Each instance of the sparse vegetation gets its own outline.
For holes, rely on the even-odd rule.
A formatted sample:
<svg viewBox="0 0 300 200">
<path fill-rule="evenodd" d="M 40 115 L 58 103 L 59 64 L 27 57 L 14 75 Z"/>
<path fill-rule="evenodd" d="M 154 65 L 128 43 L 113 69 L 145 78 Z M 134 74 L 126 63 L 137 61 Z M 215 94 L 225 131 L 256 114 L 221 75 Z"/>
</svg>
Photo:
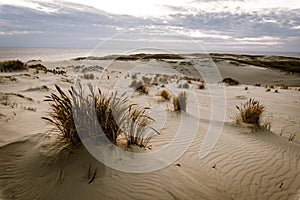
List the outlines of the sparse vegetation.
<svg viewBox="0 0 300 200">
<path fill-rule="evenodd" d="M 52 69 L 48 69 L 44 72 L 46 73 L 49 72 L 54 74 L 57 75 L 55 74 L 64 75 L 66 74 L 66 71 L 62 70 L 54 69 L 50 70 Z"/>
<path fill-rule="evenodd" d="M 36 108 L 32 107 L 23 107 L 24 110 L 33 111 L 31 112 L 36 112 L 38 110 Z"/>
<path fill-rule="evenodd" d="M 175 95 L 172 99 L 173 107 L 174 107 L 174 111 L 178 111 L 183 110 L 181 111 L 186 111 L 187 103 L 187 96 L 186 92 L 180 92 L 177 97 Z"/>
<path fill-rule="evenodd" d="M 14 81 L 12 82 L 17 81 L 17 78 L 13 77 L 10 77 L 10 81 Z"/>
<path fill-rule="evenodd" d="M 148 94 L 149 92 L 149 88 L 144 85 L 143 81 L 139 81 L 135 79 L 131 82 L 130 88 L 131 87 L 135 89 L 135 91 L 142 93 L 140 94 Z"/>
<path fill-rule="evenodd" d="M 288 140 L 289 141 L 293 141 L 295 138 L 296 134 L 290 134 Z"/>
<path fill-rule="evenodd" d="M 127 106 L 128 101 L 124 96 L 120 97 L 115 96 L 118 94 L 105 95 L 99 89 L 97 94 L 93 93 L 90 85 L 91 96 L 84 97 L 81 87 L 77 92 L 73 87 L 69 91 L 70 97 L 63 92 L 60 87 L 56 85 L 59 96 L 53 93 L 47 97 L 46 101 L 50 101 L 51 110 L 50 117 L 42 117 L 56 127 L 56 129 L 66 145 L 76 147 L 81 146 L 82 142 L 81 139 L 92 139 L 101 142 L 104 134 L 113 144 L 117 144 L 117 138 L 120 137 L 126 140 L 127 146 L 133 144 L 145 147 L 156 131 L 152 131 L 150 135 L 145 133 L 151 129 L 150 125 L 153 120 L 147 115 L 145 108 L 141 108 L 134 105 Z"/>
<path fill-rule="evenodd" d="M 133 75 L 132 73 L 131 78 L 135 80 L 136 78 L 137 80 L 137 73 L 134 74 Z"/>
<path fill-rule="evenodd" d="M 16 93 L 0 93 L 2 96 L 2 94 L 8 97 L 7 98 L 9 97 L 7 96 L 15 96 L 26 99 L 26 100 L 31 101 L 35 101 L 33 99 L 29 97 L 25 97 L 24 95 Z"/>
<path fill-rule="evenodd" d="M 135 79 L 131 82 L 130 87 L 136 88 L 135 89 L 140 87 L 144 84 L 143 83 L 142 81 L 139 81 Z"/>
<path fill-rule="evenodd" d="M 289 89 L 289 87 L 285 85 L 282 85 L 281 84 L 280 89 Z"/>
<path fill-rule="evenodd" d="M 171 97 L 170 93 L 166 90 L 162 90 L 159 94 L 160 96 L 167 100 L 170 100 L 171 98 Z"/>
<path fill-rule="evenodd" d="M 168 75 L 164 75 L 158 79 L 159 83 L 166 84 L 168 84 L 170 77 Z"/>
<path fill-rule="evenodd" d="M 236 106 L 236 107 L 239 111 L 239 112 L 236 119 L 238 123 L 241 122 L 248 124 L 257 125 L 255 126 L 260 126 L 261 122 L 261 116 L 264 111 L 265 111 L 265 107 L 258 101 L 254 99 L 250 98 L 250 100 L 249 100 L 240 106 Z"/>
<path fill-rule="evenodd" d="M 144 85 L 141 86 L 137 88 L 136 87 L 136 91 L 140 92 L 142 94 L 149 94 L 149 90 L 150 92 L 149 88 Z"/>
<path fill-rule="evenodd" d="M 223 82 L 227 85 L 232 86 L 241 84 L 238 82 L 240 81 L 235 80 L 231 78 L 224 78 L 222 82 Z"/>
<path fill-rule="evenodd" d="M 35 69 L 37 71 L 41 70 L 42 71 L 47 71 L 47 69 L 44 65 L 40 64 L 34 64 L 32 65 L 28 65 L 28 68 Z"/>
<path fill-rule="evenodd" d="M 6 61 L 0 62 L 0 72 L 6 72 L 19 71 L 26 70 L 28 69 L 25 63 L 22 62 L 18 60 L 9 60 L 11 61 Z"/>
<path fill-rule="evenodd" d="M 192 77 L 185 76 L 184 79 L 191 82 L 191 81 L 200 82 L 201 82 L 201 79 L 200 78 Z"/>
<path fill-rule="evenodd" d="M 142 79 L 145 85 L 150 85 L 150 84 L 152 80 L 153 79 L 145 76 L 143 76 Z"/>
<path fill-rule="evenodd" d="M 49 88 L 45 85 L 43 85 L 39 87 L 30 88 L 24 91 L 30 92 L 35 91 L 49 91 Z"/>
<path fill-rule="evenodd" d="M 189 89 L 189 85 L 186 81 L 186 83 L 181 84 L 180 83 L 178 87 L 180 88 Z"/>
<path fill-rule="evenodd" d="M 205 89 L 205 84 L 206 83 L 202 82 L 198 85 L 198 89 L 202 89 L 200 90 Z"/>
<path fill-rule="evenodd" d="M 88 79 L 93 80 L 94 78 L 94 74 L 92 73 L 88 74 L 84 74 L 83 77 L 84 79 Z"/>
</svg>

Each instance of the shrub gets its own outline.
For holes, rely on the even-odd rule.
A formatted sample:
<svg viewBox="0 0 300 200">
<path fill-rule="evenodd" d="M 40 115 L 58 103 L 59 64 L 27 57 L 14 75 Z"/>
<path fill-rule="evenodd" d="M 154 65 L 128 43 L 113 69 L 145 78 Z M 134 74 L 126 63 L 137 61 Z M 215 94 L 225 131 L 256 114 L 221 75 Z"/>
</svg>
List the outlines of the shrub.
<svg viewBox="0 0 300 200">
<path fill-rule="evenodd" d="M 173 97 L 172 101 L 174 109 L 174 111 L 178 111 L 183 110 L 181 111 L 186 111 L 187 101 L 187 96 L 186 92 L 180 92 L 177 97 Z"/>
<path fill-rule="evenodd" d="M 260 125 L 261 120 L 261 116 L 264 111 L 265 111 L 265 107 L 259 103 L 260 102 L 256 100 L 251 98 L 249 100 L 240 106 L 241 107 L 237 106 L 236 107 L 239 111 L 238 115 L 237 116 L 237 122 L 242 122 L 247 124 Z"/>
<path fill-rule="evenodd" d="M 184 79 L 191 82 L 190 83 L 192 82 L 190 81 L 201 82 L 201 79 L 200 78 L 192 77 L 185 76 Z"/>
<path fill-rule="evenodd" d="M 235 85 L 239 85 L 240 84 L 239 81 L 235 80 L 231 78 L 224 78 L 222 82 L 223 82 L 228 85 L 232 86 Z"/>
<path fill-rule="evenodd" d="M 18 60 L 9 60 L 11 61 L 6 61 L 0 62 L 0 71 L 3 72 L 8 72 L 17 71 L 26 70 L 28 69 L 26 65 L 22 62 Z"/>
<path fill-rule="evenodd" d="M 55 85 L 59 95 L 52 93 L 51 96 L 47 96 L 46 101 L 50 101 L 51 108 L 50 117 L 42 117 L 56 127 L 60 137 L 65 142 L 67 146 L 78 147 L 82 145 L 81 139 L 93 139 L 97 142 L 107 142 L 103 139 L 103 135 L 114 144 L 117 144 L 117 138 L 122 137 L 126 142 L 127 146 L 133 144 L 145 147 L 154 134 L 153 132 L 146 134 L 149 129 L 154 130 L 149 126 L 153 120 L 146 114 L 146 108 L 140 108 L 135 105 L 127 106 L 128 100 L 123 96 L 117 98 L 116 93 L 110 95 L 110 96 L 103 94 L 98 88 L 98 94 L 93 93 L 90 85 L 91 95 L 85 97 L 82 92 L 82 88 L 77 92 L 73 87 L 69 91 L 70 97 L 63 92 L 59 86 Z M 77 133 L 81 133 L 80 137 Z"/>
<path fill-rule="evenodd" d="M 205 84 L 203 82 L 198 85 L 198 89 L 202 89 L 200 90 L 205 89 Z"/>
<path fill-rule="evenodd" d="M 46 71 L 47 69 L 44 65 L 40 64 L 35 64 L 33 65 L 28 65 L 28 68 L 35 69 L 43 71 Z"/>
<path fill-rule="evenodd" d="M 140 94 L 148 94 L 149 92 L 149 88 L 144 85 L 143 81 L 133 80 L 131 83 L 130 87 L 132 87 L 136 90 L 135 91 L 142 93 Z"/>
<path fill-rule="evenodd" d="M 159 94 L 160 96 L 167 100 L 170 100 L 171 96 L 169 92 L 166 90 L 162 90 Z"/>
<path fill-rule="evenodd" d="M 142 94 L 148 94 L 149 92 L 149 88 L 144 85 L 141 86 L 136 88 L 136 92 L 137 91 Z"/>
</svg>

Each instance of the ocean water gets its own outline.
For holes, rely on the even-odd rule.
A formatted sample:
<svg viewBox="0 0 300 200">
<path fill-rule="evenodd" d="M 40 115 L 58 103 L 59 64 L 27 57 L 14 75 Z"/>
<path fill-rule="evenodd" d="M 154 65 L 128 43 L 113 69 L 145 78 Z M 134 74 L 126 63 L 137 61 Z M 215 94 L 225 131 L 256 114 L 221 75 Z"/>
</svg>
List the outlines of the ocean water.
<svg viewBox="0 0 300 200">
<path fill-rule="evenodd" d="M 145 51 L 141 50 L 137 51 L 130 51 L 123 49 L 95 49 L 97 50 L 89 49 L 65 49 L 43 48 L 0 48 L 0 60 L 11 60 L 18 59 L 22 61 L 27 61 L 32 59 L 46 61 L 56 61 L 69 60 L 77 57 L 92 56 L 99 56 L 99 57 L 108 55 L 117 54 L 125 54 L 146 52 L 149 53 L 167 53 L 167 51 L 160 51 L 153 49 L 145 49 Z M 211 51 L 211 53 L 231 53 L 238 54 L 261 55 L 273 55 L 282 56 L 295 57 L 300 58 L 300 53 L 294 52 L 248 52 L 242 51 L 238 52 L 234 51 L 222 52 Z M 205 53 L 203 52 L 188 51 L 176 50 L 171 51 L 177 53 L 183 53 L 181 54 L 188 53 L 186 54 L 195 53 Z"/>
</svg>

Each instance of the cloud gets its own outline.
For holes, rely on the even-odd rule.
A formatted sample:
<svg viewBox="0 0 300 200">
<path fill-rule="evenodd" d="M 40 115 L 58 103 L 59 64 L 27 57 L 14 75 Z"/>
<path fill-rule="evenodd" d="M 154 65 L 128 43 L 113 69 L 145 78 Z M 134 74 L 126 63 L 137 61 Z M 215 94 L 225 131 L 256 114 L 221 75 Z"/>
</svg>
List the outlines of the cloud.
<svg viewBox="0 0 300 200">
<path fill-rule="evenodd" d="M 166 6 L 173 11 L 166 16 L 154 18 L 137 17 L 126 15 L 118 15 L 99 10 L 92 7 L 65 2 L 58 3 L 50 1 L 43 2 L 39 1 L 34 1 L 35 5 L 25 6 L 2 5 L 0 15 L 0 43 L 2 46 L 21 47 L 56 47 L 79 48 L 92 48 L 101 41 L 114 40 L 113 44 L 115 47 L 120 46 L 132 46 L 135 41 L 141 46 L 146 44 L 151 46 L 163 44 L 169 47 L 173 44 L 174 48 L 190 48 L 182 43 L 189 44 L 189 40 L 198 42 L 207 48 L 215 48 L 213 49 L 226 48 L 230 49 L 237 48 L 253 48 L 262 48 L 281 51 L 299 51 L 299 45 L 294 44 L 299 41 L 299 36 L 300 18 L 298 14 L 300 9 L 293 9 L 289 10 L 278 8 L 267 9 L 263 11 L 256 11 L 246 12 L 239 8 L 231 12 L 225 10 L 221 12 L 198 10 L 185 7 Z M 112 36 L 120 34 L 117 38 Z"/>
</svg>

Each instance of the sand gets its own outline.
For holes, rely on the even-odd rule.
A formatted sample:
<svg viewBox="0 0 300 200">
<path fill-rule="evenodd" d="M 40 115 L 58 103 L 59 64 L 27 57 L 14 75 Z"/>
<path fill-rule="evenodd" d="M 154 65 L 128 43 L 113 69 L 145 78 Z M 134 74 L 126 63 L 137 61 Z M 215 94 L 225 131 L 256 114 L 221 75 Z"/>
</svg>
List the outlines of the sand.
<svg viewBox="0 0 300 200">
<path fill-rule="evenodd" d="M 295 200 L 300 198 L 300 120 L 300 78 L 298 73 L 290 73 L 249 65 L 235 65 L 224 59 L 216 63 L 220 70 L 221 78 L 230 77 L 238 80 L 242 84 L 235 86 L 226 86 L 218 80 L 209 84 L 209 89 L 217 85 L 225 90 L 225 106 L 224 124 L 215 120 L 214 124 L 223 124 L 222 132 L 211 152 L 203 158 L 199 158 L 199 152 L 207 136 L 213 114 L 211 96 L 214 91 L 206 89 L 199 90 L 197 81 L 191 81 L 188 89 L 178 88 L 178 84 L 184 81 L 177 82 L 180 76 L 198 76 L 189 65 L 180 65 L 181 60 L 149 60 L 116 61 L 108 60 L 73 60 L 40 62 L 49 69 L 54 69 L 58 66 L 67 72 L 66 75 L 47 73 L 31 69 L 27 71 L 4 73 L 0 74 L 0 200 L 13 199 L 169 199 L 289 199 Z M 47 116 L 50 108 L 49 103 L 44 101 L 45 97 L 55 91 L 55 84 L 59 85 L 66 92 L 83 73 L 94 73 L 94 79 L 82 79 L 82 82 L 90 82 L 105 91 L 127 92 L 131 102 L 152 108 L 150 114 L 155 120 L 153 126 L 161 132 L 151 140 L 146 152 L 158 152 L 169 144 L 179 131 L 183 135 L 175 144 L 167 147 L 174 154 L 186 144 L 191 128 L 195 126 L 195 136 L 185 152 L 177 159 L 170 163 L 163 159 L 168 164 L 161 169 L 144 173 L 129 173 L 110 168 L 97 160 L 83 147 L 64 157 L 56 157 L 61 146 L 56 141 L 57 136 L 51 125 L 41 118 Z M 271 130 L 262 129 L 256 130 L 247 125 L 235 123 L 236 107 L 251 98 L 258 99 L 266 108 L 263 119 L 271 124 Z M 156 74 L 178 74 L 170 83 L 151 85 L 149 95 L 142 95 L 130 89 L 131 77 L 136 72 L 139 80 L 142 76 L 152 77 Z M 186 113 L 179 114 L 172 111 L 172 104 L 157 95 L 164 88 L 175 94 L 185 90 L 188 95 L 188 104 Z M 185 59 L 186 62 L 198 62 L 199 57 Z M 205 68 L 205 62 L 203 62 L 203 76 L 210 71 L 209 67 Z M 268 93 L 265 85 L 274 85 Z M 282 84 L 291 86 L 287 89 L 280 89 Z M 216 99 L 222 100 L 222 96 L 215 95 Z M 253 85 L 261 82 L 261 87 Z M 96 170 L 96 176 L 91 177 Z"/>
</svg>

